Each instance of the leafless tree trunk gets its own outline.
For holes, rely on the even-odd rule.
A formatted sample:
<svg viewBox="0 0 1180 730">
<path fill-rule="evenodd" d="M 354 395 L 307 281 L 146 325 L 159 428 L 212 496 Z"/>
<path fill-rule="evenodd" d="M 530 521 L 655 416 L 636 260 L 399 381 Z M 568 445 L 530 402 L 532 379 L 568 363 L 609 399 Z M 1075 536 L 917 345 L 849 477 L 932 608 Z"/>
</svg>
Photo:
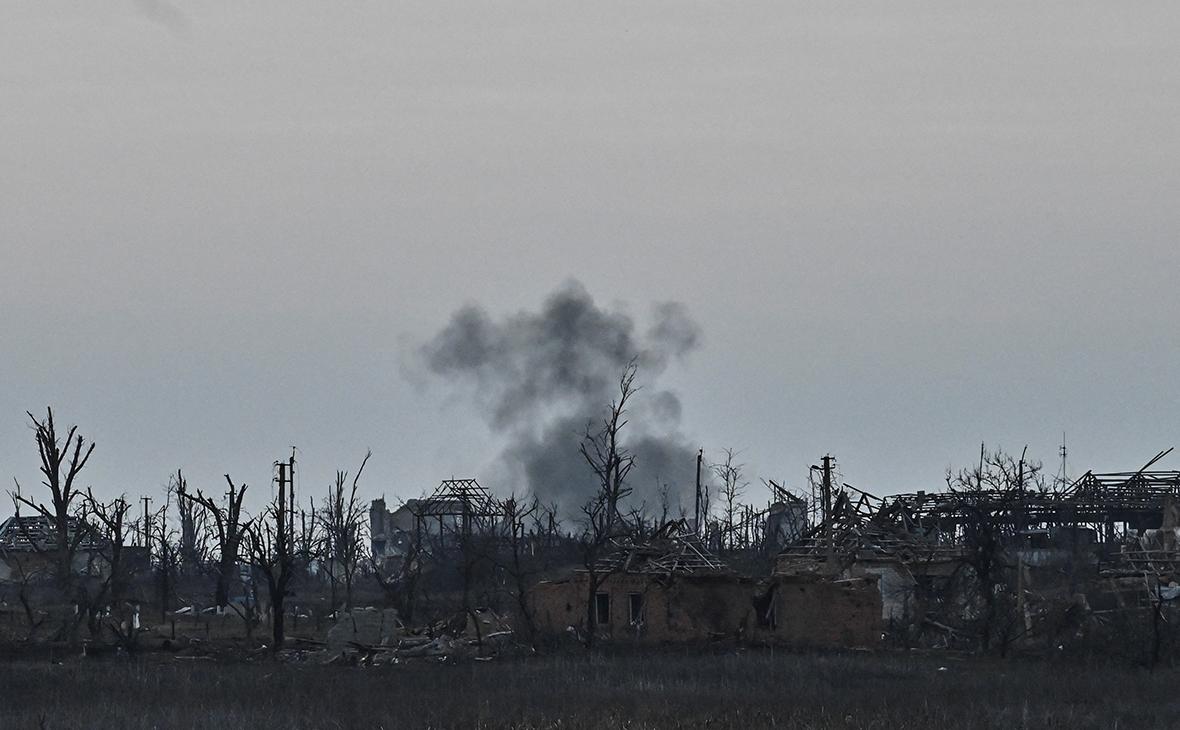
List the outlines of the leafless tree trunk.
<svg viewBox="0 0 1180 730">
<path fill-rule="evenodd" d="M 177 470 L 176 475 L 170 478 L 169 492 L 175 495 L 180 532 L 177 558 L 182 571 L 188 574 L 197 574 L 204 566 L 208 551 L 207 540 L 208 514 L 197 501 L 189 498 L 188 486 L 181 470 Z"/>
<path fill-rule="evenodd" d="M 27 638 L 32 639 L 37 629 L 44 623 L 45 617 L 37 618 L 30 594 L 30 590 L 34 583 L 38 581 L 40 571 L 28 568 L 25 563 L 24 556 L 17 554 L 9 554 L 5 552 L 3 556 L 7 564 L 16 568 L 18 575 L 18 591 L 17 596 L 25 615 L 28 626 Z"/>
<path fill-rule="evenodd" d="M 533 531 L 536 536 L 544 536 L 542 543 L 545 547 L 552 547 L 557 543 L 561 534 L 561 521 L 558 517 L 558 503 L 554 501 L 547 505 L 537 503 L 537 510 L 532 514 L 531 518 L 534 526 Z"/>
<path fill-rule="evenodd" d="M 56 577 L 68 596 L 74 586 L 74 559 L 78 547 L 87 536 L 83 516 L 75 515 L 75 500 L 83 500 L 80 509 L 85 512 L 84 494 L 75 485 L 76 479 L 94 451 L 95 443 L 87 444 L 74 425 L 69 428 L 64 440 L 59 439 L 51 408 L 47 408 L 47 417 L 39 421 L 31 412 L 27 414 L 32 422 L 41 463 L 42 483 L 50 492 L 49 506 L 23 495 L 18 482 L 16 492 L 12 494 L 18 517 L 22 503 L 50 521 L 53 527 L 55 538 Z"/>
<path fill-rule="evenodd" d="M 659 499 L 660 516 L 656 528 L 661 527 L 669 521 L 672 510 L 671 486 L 666 482 L 660 482 L 657 492 Z M 683 507 L 681 504 L 678 509 L 683 513 Z"/>
<path fill-rule="evenodd" d="M 374 556 L 369 556 L 371 569 L 376 580 L 396 609 L 401 619 L 408 624 L 413 620 L 419 578 L 421 573 L 420 556 L 422 552 L 421 539 L 416 536 L 405 556 L 398 573 L 392 576 L 386 576 Z"/>
<path fill-rule="evenodd" d="M 273 651 L 282 649 L 285 638 L 285 599 L 294 574 L 295 558 L 295 548 L 290 511 L 290 505 L 294 503 L 293 494 L 289 497 L 288 488 L 293 492 L 293 483 L 289 478 L 284 480 L 282 469 L 287 465 L 281 462 L 276 464 L 280 469 L 279 488 L 274 499 L 257 518 L 248 525 L 245 530 L 249 561 L 265 578 L 270 607 L 272 625 Z M 290 464 L 294 465 L 293 457 Z"/>
<path fill-rule="evenodd" d="M 242 505 L 247 485 L 236 486 L 228 474 L 224 476 L 228 485 L 225 507 L 218 506 L 212 499 L 207 497 L 199 489 L 195 495 L 186 490 L 178 493 L 181 498 L 201 507 L 208 519 L 212 521 L 218 554 L 217 578 L 214 599 L 215 603 L 219 610 L 224 610 L 228 603 L 229 591 L 236 574 L 243 539 L 249 524 L 249 520 L 243 520 Z"/>
<path fill-rule="evenodd" d="M 364 554 L 367 518 L 365 506 L 357 497 L 358 481 L 373 452 L 368 451 L 351 483 L 351 488 L 347 487 L 347 471 L 337 471 L 335 480 L 318 513 L 325 549 L 325 567 L 332 583 L 333 607 L 335 611 L 335 586 L 342 581 L 345 589 L 345 611 L 351 611 L 353 581 Z"/>
<path fill-rule="evenodd" d="M 314 505 L 314 500 L 309 496 L 308 505 L 308 510 L 300 510 L 298 532 L 296 536 L 296 550 L 300 562 L 306 570 L 319 550 L 320 531 L 318 526 L 320 521 L 320 516 Z"/>
<path fill-rule="evenodd" d="M 596 634 L 596 594 L 606 576 L 600 572 L 598 564 L 623 518 L 620 512 L 620 504 L 631 492 L 626 480 L 635 463 L 635 457 L 621 442 L 621 434 L 627 423 L 627 404 L 639 388 L 634 383 L 637 371 L 636 361 L 632 360 L 625 368 L 620 378 L 618 398 L 609 404 L 607 414 L 597 429 L 588 423 L 579 448 L 580 452 L 598 480 L 598 488 L 595 495 L 582 507 L 585 525 L 582 541 L 582 560 L 588 576 L 586 611 L 586 644 L 589 649 L 593 647 Z"/>
<path fill-rule="evenodd" d="M 505 518 L 509 528 L 509 556 L 505 568 L 514 581 L 518 610 L 526 629 L 530 643 L 534 640 L 536 631 L 534 618 L 527 598 L 533 572 L 527 567 L 525 554 L 527 537 L 525 530 L 525 521 L 536 514 L 539 508 L 538 500 L 534 497 L 528 505 L 521 505 L 513 495 L 505 503 Z"/>
<path fill-rule="evenodd" d="M 959 509 L 965 516 L 961 538 L 967 551 L 962 563 L 970 569 L 978 583 L 984 610 L 977 628 L 980 651 L 988 652 L 997 638 L 1002 640 L 1002 649 L 1006 651 L 1008 640 L 1008 625 L 1017 619 L 997 599 L 997 587 L 1005 577 L 1005 572 L 1013 568 L 1007 561 L 1004 548 L 1006 541 L 1014 536 L 1021 526 L 1020 512 L 1024 507 L 1025 490 L 1031 488 L 1043 489 L 1042 464 L 1027 462 L 1023 454 L 1019 460 L 999 450 L 989 453 L 982 444 L 978 465 L 955 472 L 947 471 L 946 479 L 949 491 L 956 495 Z"/>
<path fill-rule="evenodd" d="M 724 545 L 731 550 L 735 547 L 735 520 L 741 508 L 739 501 L 749 484 L 743 477 L 744 464 L 738 463 L 736 459 L 738 452 L 732 448 L 726 448 L 724 452 L 724 461 L 711 465 L 711 469 L 720 482 L 718 490 L 724 505 L 725 532 Z"/>
<path fill-rule="evenodd" d="M 91 631 L 97 630 L 96 611 L 101 611 L 107 597 L 112 603 L 122 600 L 126 582 L 130 578 L 124 559 L 124 546 L 136 526 L 135 521 L 128 519 L 131 511 L 131 505 L 122 494 L 106 504 L 95 498 L 89 489 L 85 497 L 89 514 L 98 524 L 101 531 L 101 551 L 108 564 L 109 572 L 91 606 Z"/>
<path fill-rule="evenodd" d="M 474 587 L 482 584 L 481 578 L 485 578 L 489 568 L 496 564 L 495 556 L 498 546 L 498 538 L 494 530 L 478 529 L 458 529 L 455 540 L 458 549 L 459 569 L 462 585 L 461 605 L 463 614 L 469 617 L 476 632 L 476 641 L 482 648 L 482 634 L 479 620 L 472 597 Z"/>
<path fill-rule="evenodd" d="M 138 522 L 129 518 L 133 505 L 122 495 L 107 503 L 99 502 L 89 489 L 86 496 L 90 516 L 98 523 L 101 530 L 101 553 L 108 563 L 109 572 L 90 603 L 88 614 L 89 627 L 92 634 L 97 636 L 102 628 L 102 617 L 109 605 L 117 607 L 124 598 L 125 587 L 134 579 L 134 566 L 128 565 L 125 556 L 125 547 L 131 540 L 131 535 L 139 530 Z M 120 621 L 118 613 L 106 622 L 106 626 L 119 646 L 129 652 L 136 650 L 139 631 L 136 608 L 135 613 L 124 621 Z M 151 537 L 145 528 L 145 546 L 150 545 Z M 157 517 L 157 521 L 163 526 L 163 508 Z"/>
<path fill-rule="evenodd" d="M 11 493 L 18 522 L 22 505 L 31 508 L 51 525 L 53 534 L 52 550 L 54 566 L 54 579 L 64 599 L 73 601 L 78 609 L 74 617 L 66 619 L 60 633 L 71 641 L 76 640 L 78 623 L 87 615 L 90 602 L 83 583 L 75 575 L 75 558 L 82 543 L 94 538 L 87 521 L 87 506 L 84 494 L 74 483 L 94 451 L 95 443 L 87 444 L 74 425 L 69 428 L 64 439 L 59 438 L 51 407 L 47 409 L 45 420 L 38 420 L 31 412 L 27 412 L 33 426 L 41 464 L 42 485 L 49 490 L 50 500 L 48 505 L 24 494 L 20 484 L 16 481 L 16 490 Z M 43 552 L 47 548 L 34 539 L 28 539 L 35 552 Z"/>
<path fill-rule="evenodd" d="M 171 598 L 175 589 L 175 580 L 182 570 L 183 561 L 175 546 L 177 542 L 177 535 L 174 529 L 168 526 L 168 502 L 166 501 L 152 518 L 149 533 L 149 541 L 154 540 L 158 547 L 156 551 L 156 566 L 160 597 L 161 622 L 166 620 Z"/>
</svg>

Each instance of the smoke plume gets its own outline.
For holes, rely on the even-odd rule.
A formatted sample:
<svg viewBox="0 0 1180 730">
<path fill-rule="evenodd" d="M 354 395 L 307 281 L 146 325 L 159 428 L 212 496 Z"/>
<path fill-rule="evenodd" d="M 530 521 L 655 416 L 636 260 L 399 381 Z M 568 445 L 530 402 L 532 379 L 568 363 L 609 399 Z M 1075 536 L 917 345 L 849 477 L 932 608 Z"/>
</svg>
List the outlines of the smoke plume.
<svg viewBox="0 0 1180 730">
<path fill-rule="evenodd" d="M 570 281 L 549 296 L 539 310 L 495 319 L 478 306 L 468 305 L 455 312 L 448 324 L 420 349 L 421 359 L 429 373 L 469 390 L 490 428 L 508 439 L 501 460 L 507 478 L 547 504 L 557 503 L 561 515 L 571 519 L 594 493 L 598 483 L 577 449 L 589 422 L 598 423 L 617 394 L 619 379 L 630 360 L 637 360 L 639 391 L 634 397 L 623 436 L 625 445 L 637 458 L 629 479 L 632 505 L 644 504 L 658 515 L 666 488 L 672 517 L 678 515 L 680 505 L 691 505 L 695 471 L 695 450 L 679 432 L 681 405 L 677 394 L 659 387 L 659 380 L 669 363 L 689 353 L 699 345 L 699 328 L 680 303 L 655 304 L 649 326 L 641 331 L 628 314 L 598 305 L 580 283 Z"/>
</svg>

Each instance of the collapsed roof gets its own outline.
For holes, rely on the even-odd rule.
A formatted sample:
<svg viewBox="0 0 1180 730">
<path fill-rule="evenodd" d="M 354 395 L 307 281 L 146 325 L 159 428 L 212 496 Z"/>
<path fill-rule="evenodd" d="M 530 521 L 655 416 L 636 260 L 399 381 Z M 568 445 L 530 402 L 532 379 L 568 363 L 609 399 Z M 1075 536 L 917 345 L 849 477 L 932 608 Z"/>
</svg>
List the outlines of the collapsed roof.
<svg viewBox="0 0 1180 730">
<path fill-rule="evenodd" d="M 1180 471 L 1143 471 L 1099 474 L 1088 472 L 1060 491 L 1023 490 L 1019 488 L 907 493 L 880 498 L 848 485 L 834 494 L 834 503 L 830 515 L 780 552 L 780 564 L 795 562 L 801 567 L 831 558 L 843 565 L 859 560 L 886 559 L 914 562 L 954 559 L 961 556 L 963 530 L 982 518 L 1012 536 L 1029 533 L 1034 527 L 1091 525 L 1113 540 L 1114 524 L 1121 523 L 1138 531 L 1157 526 L 1180 497 Z"/>
<path fill-rule="evenodd" d="M 669 575 L 687 575 L 716 574 L 728 572 L 728 567 L 705 547 L 696 533 L 688 525 L 685 519 L 666 522 L 646 540 L 636 541 L 631 538 L 625 538 L 613 541 L 616 549 L 597 563 L 596 570 L 603 572 L 618 572 L 636 574 Z"/>
<path fill-rule="evenodd" d="M 24 553 L 53 551 L 57 549 L 57 535 L 54 521 L 43 515 L 9 517 L 0 526 L 0 552 L 17 552 Z M 77 548 L 83 550 L 95 550 L 101 548 L 102 540 L 92 526 L 82 522 L 75 517 L 68 517 L 68 535 L 71 543 L 77 542 Z M 83 525 L 84 534 L 79 536 L 78 531 L 79 525 Z"/>
</svg>

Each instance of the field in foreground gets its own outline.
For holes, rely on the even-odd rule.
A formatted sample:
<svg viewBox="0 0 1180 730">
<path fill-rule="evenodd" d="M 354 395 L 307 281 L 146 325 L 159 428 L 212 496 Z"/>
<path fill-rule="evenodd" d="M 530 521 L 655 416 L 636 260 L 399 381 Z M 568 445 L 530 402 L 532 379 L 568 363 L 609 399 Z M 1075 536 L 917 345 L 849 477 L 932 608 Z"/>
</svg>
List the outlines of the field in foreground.
<svg viewBox="0 0 1180 730">
<path fill-rule="evenodd" d="M 813 655 L 752 651 L 722 654 L 699 653 L 604 657 L 565 656 L 447 665 L 427 662 L 375 668 L 263 663 L 232 664 L 153 658 L 141 660 L 68 660 L 60 664 L 30 660 L 0 661 L 0 728 L 182 728 L 247 727 L 252 729 L 454 727 L 668 728 L 681 727 L 886 728 L 1175 728 L 1180 716 L 1175 670 L 1151 672 L 1129 668 L 951 659 L 944 657 L 859 654 Z"/>
</svg>

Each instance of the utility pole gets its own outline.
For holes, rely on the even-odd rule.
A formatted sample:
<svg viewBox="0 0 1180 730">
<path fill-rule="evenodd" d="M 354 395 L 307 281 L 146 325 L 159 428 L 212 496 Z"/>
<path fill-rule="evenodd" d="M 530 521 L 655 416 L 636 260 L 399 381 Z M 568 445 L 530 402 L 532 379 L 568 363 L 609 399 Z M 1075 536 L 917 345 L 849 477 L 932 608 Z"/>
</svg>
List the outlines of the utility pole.
<svg viewBox="0 0 1180 730">
<path fill-rule="evenodd" d="M 702 535 L 701 522 L 701 508 L 702 492 L 701 475 L 703 456 L 703 448 L 698 451 L 696 463 L 695 498 L 695 503 L 694 528 L 698 535 Z"/>
<path fill-rule="evenodd" d="M 1027 444 L 1023 450 L 1018 464 L 1017 477 L 1017 484 L 1020 503 L 1020 511 L 1018 529 L 1018 533 L 1026 533 L 1029 525 L 1028 505 L 1026 497 L 1024 476 L 1027 451 Z"/>
<path fill-rule="evenodd" d="M 289 481 L 288 526 L 288 536 L 292 543 L 292 548 L 295 533 L 294 528 L 295 498 L 295 487 L 294 483 L 295 473 L 295 450 L 292 446 L 292 453 L 289 461 L 288 472 Z"/>
<path fill-rule="evenodd" d="M 278 493 L 275 505 L 275 554 L 280 557 L 286 554 L 286 535 L 288 527 L 287 504 L 287 488 L 289 481 L 289 462 L 276 462 L 277 474 Z"/>
<path fill-rule="evenodd" d="M 291 573 L 293 560 L 292 549 L 292 539 L 293 523 L 289 508 L 290 500 L 293 490 L 294 454 L 288 462 L 276 461 L 278 489 L 273 512 L 275 528 L 274 542 L 268 558 L 269 565 L 266 569 L 271 601 L 272 630 L 276 649 L 282 646 L 284 634 L 284 596 Z"/>
<path fill-rule="evenodd" d="M 307 534 L 307 512 L 301 509 L 300 512 L 300 548 L 304 551 L 302 556 L 305 562 L 306 562 L 308 558 L 306 540 Z"/>
<path fill-rule="evenodd" d="M 170 578 L 169 574 L 171 561 L 168 553 L 169 549 L 166 524 L 167 516 L 167 503 L 161 512 L 160 556 L 160 562 L 161 595 L 160 599 L 162 624 L 167 620 L 168 600 L 170 593 Z"/>
<path fill-rule="evenodd" d="M 1058 450 L 1061 461 L 1060 468 L 1057 479 L 1058 490 L 1063 491 L 1068 484 L 1068 479 L 1066 471 L 1067 467 L 1067 455 L 1068 453 L 1066 445 L 1065 432 L 1063 432 L 1061 445 Z"/>
<path fill-rule="evenodd" d="M 825 559 L 826 570 L 830 573 L 834 572 L 834 551 L 832 521 L 832 469 L 833 459 L 830 454 L 822 457 L 822 476 L 821 489 L 824 525 Z"/>
<path fill-rule="evenodd" d="M 144 495 L 141 499 L 143 503 L 143 515 L 142 544 L 148 551 L 148 557 L 150 561 L 151 549 L 150 523 L 149 504 L 153 498 Z"/>
</svg>

